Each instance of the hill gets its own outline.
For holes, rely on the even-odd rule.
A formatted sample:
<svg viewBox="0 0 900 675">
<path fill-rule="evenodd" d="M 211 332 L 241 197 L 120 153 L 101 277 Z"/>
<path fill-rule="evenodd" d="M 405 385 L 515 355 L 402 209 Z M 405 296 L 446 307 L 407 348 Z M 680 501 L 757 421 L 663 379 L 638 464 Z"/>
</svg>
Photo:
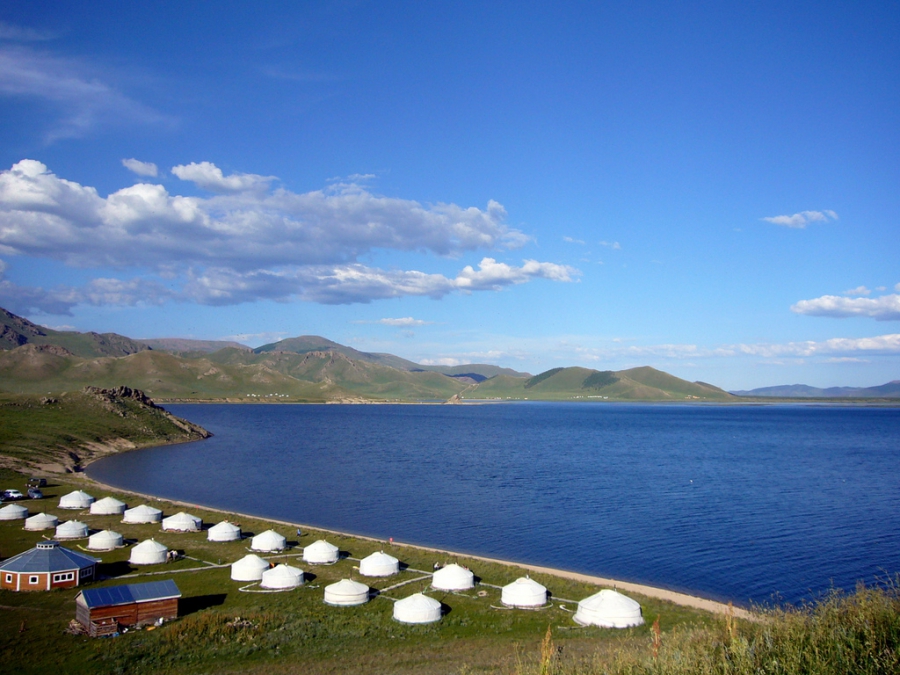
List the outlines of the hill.
<svg viewBox="0 0 900 675">
<path fill-rule="evenodd" d="M 179 354 L 210 353 L 227 348 L 232 348 L 251 351 L 250 347 L 234 341 L 199 340 L 180 338 L 155 338 L 151 339 L 138 339 L 138 343 L 146 345 L 151 349 Z"/>
<path fill-rule="evenodd" d="M 766 387 L 749 390 L 730 392 L 736 395 L 749 397 L 802 398 L 900 398 L 900 380 L 895 380 L 882 385 L 871 387 L 841 387 L 819 388 L 801 384 Z"/>
</svg>

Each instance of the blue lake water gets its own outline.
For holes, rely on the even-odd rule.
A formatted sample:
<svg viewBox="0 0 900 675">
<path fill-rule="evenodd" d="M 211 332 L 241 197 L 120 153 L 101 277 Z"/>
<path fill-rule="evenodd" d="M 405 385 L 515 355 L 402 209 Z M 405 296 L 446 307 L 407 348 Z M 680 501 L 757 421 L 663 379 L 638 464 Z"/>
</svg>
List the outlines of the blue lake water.
<svg viewBox="0 0 900 675">
<path fill-rule="evenodd" d="M 835 587 L 851 590 L 859 579 L 869 583 L 900 573 L 900 408 L 786 405 L 730 406 L 531 403 L 448 406 L 387 405 L 171 405 L 166 408 L 211 430 L 216 436 L 202 442 L 144 450 L 105 458 L 88 467 L 90 477 L 125 488 L 229 510 L 350 532 L 646 583 L 737 602 L 799 601 Z"/>
</svg>

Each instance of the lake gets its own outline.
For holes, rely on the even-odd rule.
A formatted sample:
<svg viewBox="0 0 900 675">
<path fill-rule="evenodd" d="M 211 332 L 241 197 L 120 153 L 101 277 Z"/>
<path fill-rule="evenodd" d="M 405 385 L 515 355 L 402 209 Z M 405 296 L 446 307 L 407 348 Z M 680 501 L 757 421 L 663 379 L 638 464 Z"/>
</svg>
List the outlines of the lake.
<svg viewBox="0 0 900 675">
<path fill-rule="evenodd" d="M 169 405 L 167 409 L 214 432 L 207 441 L 144 450 L 104 458 L 87 468 L 91 478 L 124 488 L 228 510 L 354 533 L 634 581 L 736 602 L 801 601 L 836 587 L 852 590 L 859 579 L 869 583 L 900 573 L 900 409 L 887 407 L 788 405 L 678 405 L 530 402 L 486 405 Z"/>
</svg>

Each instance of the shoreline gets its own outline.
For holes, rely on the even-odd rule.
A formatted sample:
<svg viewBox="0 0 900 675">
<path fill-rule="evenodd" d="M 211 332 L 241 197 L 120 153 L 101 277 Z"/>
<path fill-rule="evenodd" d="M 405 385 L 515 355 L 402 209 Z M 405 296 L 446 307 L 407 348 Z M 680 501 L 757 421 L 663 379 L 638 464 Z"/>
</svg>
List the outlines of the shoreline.
<svg viewBox="0 0 900 675">
<path fill-rule="evenodd" d="M 663 588 L 554 568 L 435 548 L 407 542 L 393 541 L 393 546 L 404 546 L 418 550 L 437 553 L 452 557 L 462 557 L 527 570 L 561 578 L 631 592 L 718 615 L 723 615 L 751 621 L 761 620 L 759 616 L 742 607 Z M 384 539 L 262 516 L 242 513 L 180 500 L 164 498 L 106 484 L 96 480 L 83 471 L 81 475 L 82 479 L 103 489 L 137 496 L 148 500 L 163 501 L 176 505 L 244 518 L 254 519 L 285 526 L 295 529 L 310 529 L 335 535 L 384 544 Z"/>
</svg>

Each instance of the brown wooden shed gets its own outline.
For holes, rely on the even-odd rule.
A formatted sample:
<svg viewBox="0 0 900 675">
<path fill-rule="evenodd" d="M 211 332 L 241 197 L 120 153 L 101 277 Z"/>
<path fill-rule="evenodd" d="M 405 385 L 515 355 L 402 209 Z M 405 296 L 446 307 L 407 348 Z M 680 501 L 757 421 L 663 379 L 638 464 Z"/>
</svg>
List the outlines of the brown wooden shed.
<svg viewBox="0 0 900 675">
<path fill-rule="evenodd" d="M 90 589 L 80 592 L 76 597 L 76 620 L 83 625 L 91 636 L 107 635 L 117 632 L 123 627 L 153 623 L 161 619 L 175 619 L 178 615 L 178 600 L 182 595 L 173 580 Z"/>
</svg>

